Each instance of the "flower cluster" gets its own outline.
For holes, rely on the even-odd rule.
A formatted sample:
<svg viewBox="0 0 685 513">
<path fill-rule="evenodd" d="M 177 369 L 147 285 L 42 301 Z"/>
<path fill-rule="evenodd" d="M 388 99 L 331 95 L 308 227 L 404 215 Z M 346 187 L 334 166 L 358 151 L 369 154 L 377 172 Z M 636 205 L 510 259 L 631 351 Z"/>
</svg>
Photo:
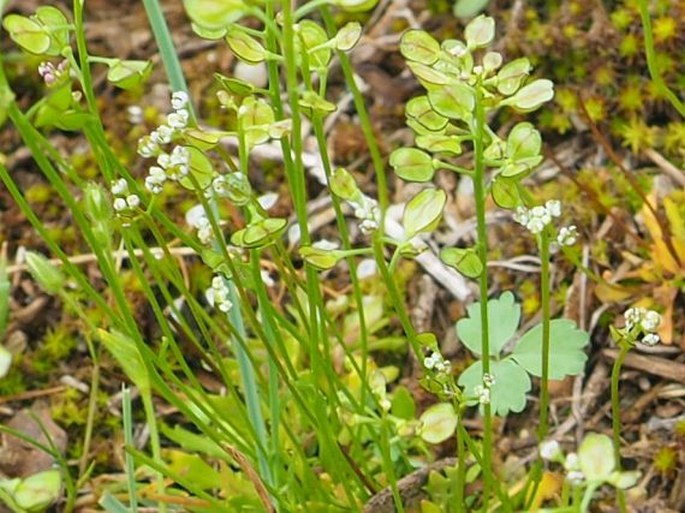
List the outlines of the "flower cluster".
<svg viewBox="0 0 685 513">
<path fill-rule="evenodd" d="M 188 148 L 184 146 L 175 146 L 169 154 L 165 152 L 162 147 L 172 142 L 177 134 L 186 127 L 189 119 L 188 98 L 186 92 L 178 91 L 173 93 L 171 100 L 173 111 L 167 116 L 166 123 L 161 125 L 148 135 L 141 138 L 138 145 L 138 154 L 145 158 L 157 157 L 157 164 L 150 167 L 149 173 L 145 180 L 145 186 L 152 194 L 158 194 L 162 191 L 164 183 L 168 180 L 177 181 L 184 177 L 188 174 L 190 166 L 190 153 Z"/>
<path fill-rule="evenodd" d="M 539 454 L 542 459 L 551 462 L 561 463 L 566 471 L 566 478 L 572 485 L 578 485 L 582 483 L 585 478 L 580 468 L 580 462 L 577 454 L 572 452 L 565 456 L 559 443 L 554 440 L 545 440 L 539 446 Z"/>
<path fill-rule="evenodd" d="M 435 351 L 428 357 L 424 358 L 423 364 L 426 369 L 433 370 L 437 373 L 445 374 L 449 374 L 451 369 L 451 365 L 439 352 Z"/>
<path fill-rule="evenodd" d="M 201 243 L 207 245 L 213 240 L 213 234 L 211 224 L 204 208 L 202 205 L 196 205 L 188 210 L 186 213 L 186 221 L 190 227 L 197 230 L 197 236 Z"/>
<path fill-rule="evenodd" d="M 479 403 L 483 405 L 490 403 L 491 397 L 491 388 L 495 383 L 495 379 L 494 375 L 487 373 L 483 374 L 483 384 L 475 387 L 474 391 Z"/>
<path fill-rule="evenodd" d="M 140 206 L 140 198 L 135 194 L 130 193 L 127 181 L 123 178 L 113 181 L 110 189 L 114 197 L 113 206 L 116 213 L 122 213 L 129 212 Z"/>
<path fill-rule="evenodd" d="M 356 201 L 349 201 L 350 206 L 354 209 L 354 216 L 361 221 L 359 227 L 363 234 L 367 235 L 372 232 L 378 229 L 381 217 L 378 202 L 362 193 Z"/>
<path fill-rule="evenodd" d="M 533 234 L 540 234 L 546 226 L 551 223 L 552 219 L 561 215 L 561 203 L 557 200 L 548 200 L 544 206 L 536 206 L 530 209 L 521 206 L 517 208 L 513 217 L 515 221 L 524 226 Z"/>
<path fill-rule="evenodd" d="M 65 73 L 68 69 L 68 60 L 63 60 L 56 66 L 50 62 L 41 62 L 38 68 L 38 72 L 45 84 L 49 87 L 53 86 Z"/>
<path fill-rule="evenodd" d="M 208 303 L 222 312 L 227 313 L 232 309 L 233 305 L 229 298 L 230 292 L 225 280 L 222 276 L 214 276 L 212 280 L 212 285 L 205 293 Z"/>
<path fill-rule="evenodd" d="M 514 220 L 525 227 L 532 233 L 536 235 L 541 233 L 546 227 L 551 224 L 553 219 L 561 216 L 561 202 L 557 200 L 548 200 L 545 205 L 536 206 L 529 209 L 524 207 L 518 207 L 513 216 Z M 575 225 L 571 225 L 567 227 L 561 227 L 558 231 L 556 239 L 556 243 L 560 246 L 569 246 L 575 244 L 578 238 L 578 231 Z"/>
<path fill-rule="evenodd" d="M 660 340 L 659 336 L 656 332 L 661 324 L 661 315 L 655 311 L 639 307 L 628 308 L 624 315 L 625 319 L 625 328 L 629 334 L 636 338 L 643 335 L 639 341 L 643 344 L 650 346 L 656 345 Z"/>
</svg>

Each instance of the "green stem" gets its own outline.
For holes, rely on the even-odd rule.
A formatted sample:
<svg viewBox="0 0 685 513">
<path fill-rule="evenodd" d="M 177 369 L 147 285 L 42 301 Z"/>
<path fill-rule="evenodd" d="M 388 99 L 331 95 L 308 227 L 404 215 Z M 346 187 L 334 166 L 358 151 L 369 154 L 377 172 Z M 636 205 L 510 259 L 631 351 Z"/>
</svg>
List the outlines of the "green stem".
<svg viewBox="0 0 685 513">
<path fill-rule="evenodd" d="M 338 51 L 338 55 L 343 73 L 348 87 L 353 96 L 354 105 L 358 115 L 361 128 L 368 146 L 369 153 L 371 157 L 373 168 L 375 173 L 378 190 L 378 197 L 382 220 L 384 219 L 385 213 L 389 205 L 389 198 L 388 185 L 384 162 L 363 97 L 355 79 L 353 67 L 347 54 Z M 327 30 L 329 34 L 335 33 L 336 28 L 333 17 L 330 12 L 328 6 L 322 6 L 320 11 Z M 383 221 L 380 226 L 384 226 Z"/>
<path fill-rule="evenodd" d="M 664 95 L 681 116 L 685 117 L 685 105 L 677 96 L 666 84 L 656 62 L 656 54 L 654 44 L 653 35 L 647 0 L 638 0 L 638 4 L 643 27 L 644 42 L 646 58 L 649 71 L 654 84 L 660 93 Z"/>
<path fill-rule="evenodd" d="M 549 403 L 549 370 L 550 348 L 550 326 L 551 316 L 550 293 L 550 245 L 549 234 L 546 229 L 540 235 L 539 241 L 541 262 L 541 291 L 542 313 L 542 367 L 540 398 L 540 410 L 538 434 L 538 438 L 541 443 L 546 436 L 549 429 L 548 413 Z"/>
<path fill-rule="evenodd" d="M 160 56 L 162 60 L 172 91 L 183 91 L 188 92 L 187 86 L 180 62 L 160 5 L 159 0 L 143 0 L 144 7 L 156 42 L 160 52 Z M 194 121 L 194 113 L 191 105 L 187 105 L 191 117 Z"/>
<path fill-rule="evenodd" d="M 612 420 L 612 429 L 614 450 L 614 454 L 616 462 L 616 470 L 621 471 L 621 458 L 620 453 L 621 441 L 620 434 L 621 430 L 619 386 L 620 376 L 621 370 L 626 357 L 630 349 L 630 345 L 624 342 L 619 342 L 619 353 L 612 367 L 611 380 L 611 398 Z"/>
<path fill-rule="evenodd" d="M 484 157 L 485 143 L 485 115 L 482 94 L 479 87 L 476 87 L 475 116 L 474 123 L 474 173 L 473 177 L 478 239 L 477 248 L 478 256 L 482 263 L 484 269 L 479 278 L 482 348 L 482 365 L 483 375 L 490 372 L 490 346 L 488 304 L 488 292 L 489 288 L 487 266 L 488 250 L 486 216 L 486 193 Z M 483 460 L 483 473 L 484 479 L 483 502 L 483 512 L 488 510 L 489 497 L 493 490 L 492 459 L 492 416 L 490 404 L 484 404 Z"/>
</svg>

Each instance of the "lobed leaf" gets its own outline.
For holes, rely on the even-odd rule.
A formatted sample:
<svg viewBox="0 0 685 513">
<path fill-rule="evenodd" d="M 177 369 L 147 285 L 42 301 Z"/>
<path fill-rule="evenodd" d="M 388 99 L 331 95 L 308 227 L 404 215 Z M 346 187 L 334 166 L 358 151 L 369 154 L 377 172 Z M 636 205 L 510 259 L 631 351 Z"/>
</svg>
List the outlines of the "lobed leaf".
<svg viewBox="0 0 685 513">
<path fill-rule="evenodd" d="M 514 336 L 519 324 L 521 312 L 521 307 L 515 302 L 514 295 L 508 291 L 502 294 L 498 299 L 492 299 L 488 301 L 489 355 L 497 357 L 506 343 Z M 468 317 L 457 322 L 456 327 L 458 337 L 472 352 L 478 355 L 482 354 L 481 307 L 479 301 L 467 307 Z"/>
<path fill-rule="evenodd" d="M 589 340 L 589 333 L 579 329 L 573 321 L 566 319 L 553 319 L 550 324 L 550 358 L 549 379 L 561 379 L 568 375 L 577 375 L 583 372 L 587 356 L 583 350 Z M 542 364 L 541 360 L 542 348 L 542 324 L 538 324 L 522 336 L 512 353 L 512 357 L 530 373 L 536 376 L 542 376 Z"/>
<path fill-rule="evenodd" d="M 492 411 L 495 415 L 505 416 L 510 412 L 521 412 L 525 408 L 527 400 L 526 394 L 531 390 L 532 386 L 530 378 L 523 368 L 510 359 L 499 361 L 490 361 L 490 372 L 495 380 L 490 390 L 490 403 Z M 482 361 L 475 362 L 459 376 L 458 383 L 464 390 L 465 396 L 476 397 L 476 387 L 483 386 L 482 374 L 483 375 Z"/>
</svg>

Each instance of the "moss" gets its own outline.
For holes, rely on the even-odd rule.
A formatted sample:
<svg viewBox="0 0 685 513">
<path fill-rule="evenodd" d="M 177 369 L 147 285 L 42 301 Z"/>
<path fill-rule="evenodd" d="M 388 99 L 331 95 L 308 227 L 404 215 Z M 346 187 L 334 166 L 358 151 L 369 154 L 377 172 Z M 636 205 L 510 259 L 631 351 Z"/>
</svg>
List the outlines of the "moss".
<svg viewBox="0 0 685 513">
<path fill-rule="evenodd" d="M 43 205 L 50 201 L 50 199 L 54 197 L 54 191 L 50 185 L 41 182 L 30 186 L 26 189 L 25 194 L 26 199 L 32 206 Z"/>
</svg>

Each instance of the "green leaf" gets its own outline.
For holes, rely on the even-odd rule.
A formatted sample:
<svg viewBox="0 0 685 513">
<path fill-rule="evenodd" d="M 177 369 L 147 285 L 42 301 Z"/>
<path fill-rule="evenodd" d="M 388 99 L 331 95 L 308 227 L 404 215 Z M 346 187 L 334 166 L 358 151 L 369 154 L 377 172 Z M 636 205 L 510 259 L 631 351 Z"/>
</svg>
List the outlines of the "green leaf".
<svg viewBox="0 0 685 513">
<path fill-rule="evenodd" d="M 229 29 L 226 36 L 227 43 L 236 56 L 243 61 L 252 64 L 256 64 L 264 61 L 266 57 L 266 51 L 262 45 L 251 36 L 241 30 L 235 29 Z"/>
<path fill-rule="evenodd" d="M 434 175 L 433 159 L 429 154 L 421 150 L 414 148 L 400 148 L 392 152 L 388 161 L 398 176 L 407 181 L 424 182 L 429 181 Z"/>
<path fill-rule="evenodd" d="M 447 118 L 439 114 L 434 110 L 429 101 L 427 96 L 424 95 L 413 98 L 406 104 L 405 113 L 407 117 L 412 119 L 419 123 L 431 132 L 438 132 L 442 130 L 447 126 L 448 122 Z"/>
<path fill-rule="evenodd" d="M 46 509 L 59 498 L 62 485 L 62 478 L 60 470 L 47 470 L 32 475 L 22 480 L 14 491 L 13 499 L 21 511 L 34 512 L 44 511 Z"/>
<path fill-rule="evenodd" d="M 473 90 L 467 85 L 460 83 L 453 83 L 444 86 L 431 89 L 428 93 L 428 98 L 434 110 L 443 116 L 452 119 L 457 119 L 467 121 L 471 119 L 475 104 L 475 96 Z"/>
<path fill-rule="evenodd" d="M 405 208 L 403 216 L 403 224 L 405 231 L 405 238 L 410 239 L 421 232 L 429 232 L 435 229 L 440 221 L 447 198 L 446 194 L 442 189 L 434 188 L 428 188 L 421 191 L 408 202 Z"/>
<path fill-rule="evenodd" d="M 453 247 L 441 249 L 440 256 L 441 260 L 447 265 L 454 268 L 463 275 L 472 278 L 476 278 L 480 276 L 484 268 L 482 263 L 475 249 L 471 248 L 462 248 Z"/>
<path fill-rule="evenodd" d="M 3 26 L 9 34 L 11 39 L 24 50 L 31 53 L 40 55 L 45 54 L 51 45 L 51 39 L 48 33 L 40 23 L 34 19 L 15 14 L 9 14 L 3 20 Z"/>
<path fill-rule="evenodd" d="M 421 63 L 429 66 L 438 60 L 440 53 L 440 44 L 431 36 L 426 32 L 422 30 L 409 30 L 403 34 L 400 44 L 400 50 L 405 59 Z"/>
<path fill-rule="evenodd" d="M 500 105 L 508 105 L 521 112 L 528 112 L 536 109 L 546 102 L 550 100 L 554 97 L 554 93 L 553 82 L 547 79 L 538 79 L 520 89 L 512 96 L 500 102 Z"/>
<path fill-rule="evenodd" d="M 152 61 L 130 60 L 116 60 L 109 68 L 107 75 L 107 80 L 118 88 L 125 90 L 129 90 L 138 87 L 149 75 L 152 70 Z"/>
<path fill-rule="evenodd" d="M 479 15 L 466 26 L 464 33 L 467 44 L 470 49 L 480 48 L 489 45 L 495 37 L 495 22 L 493 18 L 483 15 Z"/>
<path fill-rule="evenodd" d="M 27 251 L 25 257 L 26 262 L 28 269 L 32 276 L 43 290 L 49 294 L 56 295 L 63 291 L 66 279 L 60 268 L 51 262 L 44 256 L 37 252 L 31 251 Z"/>
<path fill-rule="evenodd" d="M 190 159 L 189 172 L 196 180 L 201 190 L 205 190 L 211 183 L 214 176 L 214 171 L 212 163 L 203 151 L 193 146 L 185 146 L 189 149 Z M 185 188 L 193 191 L 195 187 L 189 177 L 185 176 L 178 181 Z"/>
<path fill-rule="evenodd" d="M 197 25 L 203 28 L 212 29 L 224 29 L 237 21 L 245 15 L 247 5 L 241 0 L 182 0 L 187 14 L 192 21 Z"/>
<path fill-rule="evenodd" d="M 107 350 L 113 355 L 129 379 L 138 387 L 142 394 L 150 393 L 151 388 L 150 379 L 142 356 L 133 340 L 125 334 L 114 330 L 108 331 L 99 328 L 98 336 Z"/>
<path fill-rule="evenodd" d="M 457 426 L 458 418 L 451 403 L 439 403 L 428 408 L 420 417 L 421 427 L 419 431 L 420 437 L 425 441 L 432 444 L 438 444 L 443 442 L 453 435 Z"/>
<path fill-rule="evenodd" d="M 521 307 L 515 302 L 514 295 L 508 291 L 502 294 L 498 299 L 492 299 L 488 301 L 488 320 L 490 349 L 488 354 L 497 357 L 506 343 L 514 336 L 519 324 L 521 312 Z M 460 320 L 456 323 L 457 334 L 461 341 L 473 352 L 478 355 L 482 354 L 481 307 L 478 301 L 467 308 L 468 317 Z"/>
<path fill-rule="evenodd" d="M 588 433 L 585 436 L 578 450 L 578 459 L 581 472 L 589 482 L 601 483 L 610 479 L 616 465 L 613 445 L 612 441 L 607 435 L 596 433 Z"/>
<path fill-rule="evenodd" d="M 492 412 L 496 415 L 504 416 L 511 412 L 520 412 L 524 410 L 527 402 L 526 394 L 531 390 L 532 386 L 530 378 L 523 368 L 510 359 L 490 362 L 490 372 L 493 376 L 495 381 L 490 390 L 490 401 Z M 458 384 L 464 388 L 465 395 L 472 397 L 476 396 L 476 387 L 483 386 L 483 376 L 482 361 L 478 360 L 466 369 L 459 377 Z"/>
<path fill-rule="evenodd" d="M 577 375 L 583 372 L 587 356 L 583 350 L 589 340 L 589 334 L 577 328 L 575 323 L 567 319 L 555 319 L 550 322 L 550 356 L 549 379 L 561 379 L 568 375 Z M 530 373 L 536 376 L 541 376 L 542 372 L 541 356 L 542 352 L 542 325 L 538 324 L 522 336 L 512 353 L 512 357 Z"/>
<path fill-rule="evenodd" d="M 391 404 L 391 413 L 398 418 L 406 420 L 414 420 L 416 413 L 416 404 L 410 391 L 404 385 L 400 385 L 393 389 Z"/>
</svg>

